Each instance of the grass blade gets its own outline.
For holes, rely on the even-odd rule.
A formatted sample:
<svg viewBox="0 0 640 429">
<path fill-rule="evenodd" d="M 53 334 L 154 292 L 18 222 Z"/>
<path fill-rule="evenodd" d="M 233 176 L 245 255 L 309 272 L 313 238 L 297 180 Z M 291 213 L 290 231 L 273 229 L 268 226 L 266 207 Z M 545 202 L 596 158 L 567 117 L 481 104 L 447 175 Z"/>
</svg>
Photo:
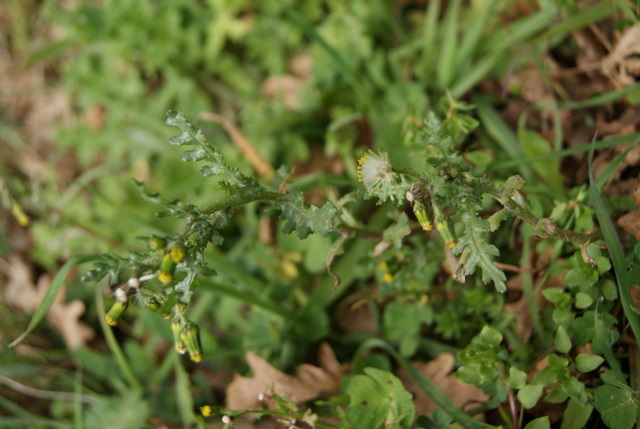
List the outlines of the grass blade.
<svg viewBox="0 0 640 429">
<path fill-rule="evenodd" d="M 112 327 L 107 324 L 105 320 L 105 313 L 101 289 L 96 287 L 96 301 L 98 314 L 101 328 L 108 346 L 116 361 L 124 377 L 131 388 L 140 391 L 142 390 L 140 385 L 119 344 L 112 330 Z"/>
<path fill-rule="evenodd" d="M 594 149 L 593 143 L 589 153 L 589 173 L 590 193 L 593 205 L 612 261 L 617 280 L 619 294 L 624 313 L 627 318 L 632 331 L 637 342 L 640 342 L 640 324 L 638 315 L 632 310 L 632 299 L 630 289 L 633 283 L 625 268 L 625 256 L 618 236 L 599 192 L 596 181 L 593 175 L 592 164 Z"/>
<path fill-rule="evenodd" d="M 501 169 L 514 167 L 527 164 L 554 159 L 585 152 L 588 152 L 592 143 L 588 143 L 543 155 L 529 158 L 523 158 L 517 157 L 514 159 L 500 162 L 490 165 L 489 170 L 492 171 L 500 171 Z M 595 149 L 604 149 L 612 147 L 632 141 L 633 146 L 640 141 L 640 133 L 631 134 L 623 136 L 619 136 L 593 143 Z"/>
<path fill-rule="evenodd" d="M 620 165 L 625 159 L 630 150 L 634 148 L 640 141 L 640 140 L 637 140 L 631 144 L 611 162 L 607 166 L 604 170 L 596 180 L 597 189 L 601 189 L 606 183 L 613 175 Z"/>
<path fill-rule="evenodd" d="M 507 56 L 509 48 L 525 40 L 544 28 L 556 17 L 555 11 L 551 9 L 546 9 L 521 19 L 510 25 L 511 30 L 508 34 L 506 30 L 495 32 L 497 42 L 489 52 L 469 69 L 451 88 L 451 92 L 454 98 L 459 98 L 472 88 L 479 82 L 503 59 Z"/>
<path fill-rule="evenodd" d="M 593 23 L 607 19 L 613 14 L 614 8 L 609 0 L 597 3 L 586 9 L 582 10 L 563 20 L 558 24 L 541 34 L 532 41 L 533 44 L 550 41 L 549 39 L 565 35 L 573 30 L 583 28 Z"/>
<path fill-rule="evenodd" d="M 457 68 L 458 74 L 463 73 L 469 68 L 469 64 L 473 57 L 474 52 L 482 39 L 482 34 L 494 12 L 495 7 L 497 3 L 496 0 L 491 0 L 488 4 L 484 6 L 480 16 L 472 19 L 468 29 L 464 34 L 457 54 L 455 63 Z"/>
<path fill-rule="evenodd" d="M 14 347 L 21 342 L 30 334 L 45 317 L 54 301 L 58 293 L 61 289 L 68 274 L 74 267 L 81 264 L 98 260 L 100 256 L 94 255 L 79 255 L 69 260 L 59 271 L 51 282 L 40 303 L 34 313 L 25 331 L 17 338 L 9 344 L 9 347 Z"/>
<path fill-rule="evenodd" d="M 436 73 L 440 89 L 447 89 L 452 81 L 456 72 L 456 54 L 458 42 L 458 23 L 460 19 L 460 0 L 454 0 L 448 5 L 443 24 L 443 40 L 441 41 L 442 49 L 441 54 L 437 63 Z"/>
<path fill-rule="evenodd" d="M 436 42 L 436 35 L 439 34 L 439 23 L 438 19 L 440 11 L 440 1 L 433 1 L 429 2 L 424 24 L 424 35 L 422 39 L 422 54 L 417 66 L 416 75 L 420 76 L 422 82 L 428 82 L 432 79 L 433 65 L 438 54 L 438 45 Z"/>
</svg>

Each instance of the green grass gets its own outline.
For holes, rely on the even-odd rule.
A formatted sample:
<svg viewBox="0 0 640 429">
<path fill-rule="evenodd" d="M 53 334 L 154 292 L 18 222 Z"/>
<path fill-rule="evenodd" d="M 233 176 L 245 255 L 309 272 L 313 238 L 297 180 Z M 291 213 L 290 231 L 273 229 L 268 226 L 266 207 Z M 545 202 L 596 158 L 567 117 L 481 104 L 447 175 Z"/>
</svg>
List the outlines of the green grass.
<svg viewBox="0 0 640 429">
<path fill-rule="evenodd" d="M 27 292 L 44 272 L 52 278 L 38 306 L 26 313 L 2 303 L 0 376 L 34 388 L 21 391 L 9 382 L 0 384 L 0 427 L 93 427 L 128 429 L 169 425 L 218 428 L 223 415 L 241 420 L 252 414 L 315 422 L 311 427 L 370 428 L 443 428 L 454 422 L 464 427 L 550 427 L 527 408 L 535 403 L 545 413 L 545 398 L 560 403 L 565 428 L 578 412 L 586 427 L 627 428 L 637 420 L 618 418 L 608 397 L 623 398 L 622 407 L 638 406 L 638 366 L 631 351 L 640 339 L 639 313 L 632 296 L 640 254 L 636 239 L 615 228 L 615 219 L 632 208 L 628 179 L 637 173 L 627 160 L 640 139 L 640 133 L 599 135 L 597 120 L 614 121 L 637 100 L 639 84 L 618 88 L 596 69 L 584 74 L 573 69 L 584 48 L 574 40 L 575 32 L 596 33 L 615 45 L 612 28 L 621 33 L 637 20 L 637 5 L 622 1 L 547 1 L 526 7 L 513 1 L 386 2 L 381 0 L 283 2 L 203 2 L 176 0 L 160 7 L 153 0 L 78 3 L 11 1 L 0 10 L 10 18 L 2 22 L 2 53 L 13 73 L 0 75 L 19 90 L 2 113 L 0 160 L 0 251 L 3 282 L 8 286 L 19 277 L 10 269 L 15 257 L 28 264 Z M 318 377 L 327 377 L 326 357 L 315 358 L 323 342 L 329 344 L 345 371 L 331 374 L 332 394 L 296 404 L 300 379 L 282 377 L 246 397 L 268 396 L 253 409 L 228 410 L 225 401 L 234 374 L 254 378 L 309 369 Z M 79 300 L 87 307 L 79 322 L 95 331 L 95 339 L 71 351 L 47 316 L 63 287 L 68 301 Z M 53 90 L 65 95 L 71 121 L 35 122 L 28 114 Z M 447 388 L 418 369 L 444 351 L 456 354 L 456 388 Z M 185 339 L 161 316 L 168 312 L 183 326 L 199 325 L 201 341 L 181 357 L 173 347 Z M 248 157 L 236 144 L 238 136 L 214 122 L 198 122 L 201 112 L 218 113 L 239 129 L 257 152 Z M 116 327 L 103 321 L 117 288 L 129 288 L 129 306 Z M 408 380 L 436 404 L 437 412 L 425 417 L 398 380 Z M 524 99 L 519 72 L 537 73 L 545 98 Z M 164 256 L 175 240 L 187 245 L 187 259 L 176 267 Z M 481 402 L 458 404 L 456 394 L 473 386 L 486 394 Z M 252 374 L 246 352 L 257 353 L 272 366 Z M 169 242 L 163 251 L 151 251 L 146 245 L 154 234 Z M 604 153 L 612 156 L 595 178 L 593 159 Z M 596 369 L 584 364 L 589 349 L 605 360 Z M 268 163 L 277 173 L 271 178 L 261 177 L 255 163 Z M 584 184 L 565 167 L 584 164 Z M 173 275 L 176 280 L 164 286 L 156 278 L 158 270 Z M 574 79 L 559 78 L 549 66 L 552 61 Z M 590 135 L 580 143 L 570 138 L 574 130 Z M 130 278 L 143 278 L 139 286 L 124 286 Z M 204 405 L 212 406 L 213 416 L 199 415 Z M 266 82 L 285 91 L 267 94 Z M 201 346 L 202 363 L 189 360 Z M 422 206 L 432 220 L 417 220 Z M 143 308 L 161 300 L 157 312 Z M 51 133 L 38 141 L 36 130 Z M 44 85 L 26 85 L 44 77 Z"/>
</svg>

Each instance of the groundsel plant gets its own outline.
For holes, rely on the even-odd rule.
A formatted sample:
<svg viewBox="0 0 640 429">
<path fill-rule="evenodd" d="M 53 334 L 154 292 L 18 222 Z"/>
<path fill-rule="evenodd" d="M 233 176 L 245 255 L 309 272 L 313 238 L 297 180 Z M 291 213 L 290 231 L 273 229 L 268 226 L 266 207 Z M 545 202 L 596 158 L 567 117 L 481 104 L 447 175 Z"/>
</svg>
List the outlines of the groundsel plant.
<svg viewBox="0 0 640 429">
<path fill-rule="evenodd" d="M 127 257 L 111 255 L 102 255 L 94 268 L 83 277 L 83 281 L 96 282 L 108 276 L 116 300 L 105 316 L 107 324 L 114 326 L 126 311 L 130 301 L 135 300 L 149 310 L 157 312 L 170 321 L 171 330 L 174 336 L 175 350 L 183 355 L 187 351 L 192 361 L 198 362 L 203 358 L 198 326 L 185 315 L 192 298 L 198 276 L 214 274 L 205 266 L 203 252 L 209 244 L 221 245 L 223 241 L 220 231 L 229 221 L 235 209 L 245 204 L 258 201 L 279 209 L 284 223 L 283 232 L 290 233 L 295 230 L 299 238 L 306 238 L 311 232 L 326 236 L 332 232 L 338 211 L 332 203 L 328 202 L 321 207 L 304 205 L 302 192 L 298 189 L 284 185 L 282 181 L 267 185 L 262 185 L 225 162 L 219 149 L 208 143 L 200 130 L 192 126 L 181 112 L 168 111 L 166 124 L 181 130 L 180 134 L 170 139 L 170 144 L 189 148 L 181 157 L 184 162 L 205 162 L 200 173 L 215 180 L 228 197 L 203 208 L 177 200 L 166 201 L 157 193 L 147 191 L 142 182 L 135 182 L 145 200 L 163 207 L 158 217 L 173 217 L 183 220 L 183 228 L 172 237 L 148 236 L 148 248 L 141 252 L 133 252 Z"/>
<path fill-rule="evenodd" d="M 353 226 L 351 213 L 341 204 L 339 209 L 331 202 L 326 202 L 320 207 L 305 204 L 302 191 L 287 182 L 289 175 L 285 172 L 264 185 L 226 163 L 219 149 L 208 142 L 200 129 L 195 128 L 180 112 L 168 111 L 166 123 L 179 130 L 179 134 L 170 139 L 170 144 L 186 148 L 181 157 L 184 162 L 203 162 L 200 172 L 215 181 L 226 196 L 204 208 L 178 200 L 166 201 L 159 193 L 148 191 L 142 182 L 134 182 L 145 200 L 161 207 L 158 217 L 172 217 L 182 221 L 182 228 L 172 236 L 146 236 L 148 244 L 145 249 L 122 256 L 110 254 L 78 259 L 94 261 L 94 268 L 85 274 L 82 280 L 96 283 L 107 277 L 115 300 L 105 316 L 107 325 L 116 326 L 133 301 L 168 320 L 174 337 L 175 350 L 180 354 L 188 353 L 192 361 L 199 363 L 203 358 L 198 326 L 186 315 L 197 284 L 197 277 L 216 274 L 205 263 L 203 254 L 208 245 L 220 246 L 223 242 L 221 231 L 229 222 L 237 208 L 249 203 L 259 202 L 265 207 L 279 210 L 285 235 L 295 231 L 299 239 L 304 239 L 311 233 L 325 237 L 335 232 L 338 237 L 326 260 L 329 273 L 339 280 L 330 270 L 332 262 L 344 240 L 352 237 L 379 238 L 379 234 Z M 572 242 L 584 247 L 593 239 L 591 235 L 562 230 L 548 219 L 538 219 L 528 209 L 519 191 L 525 182 L 520 176 L 513 176 L 504 182 L 494 183 L 487 178 L 472 175 L 468 164 L 459 154 L 451 134 L 431 112 L 424 121 L 409 120 L 405 141 L 412 149 L 425 156 L 426 166 L 422 172 L 394 169 L 387 153 L 369 151 L 358 160 L 357 175 L 367 198 L 376 198 L 380 204 L 389 202 L 403 208 L 410 206 L 421 228 L 426 231 L 436 229 L 451 252 L 458 256 L 456 278 L 461 282 L 480 267 L 484 284 L 493 282 L 498 293 L 506 290 L 505 275 L 493 262 L 499 255 L 498 249 L 488 241 L 488 234 L 498 228 L 501 222 L 509 216 L 515 216 L 535 226 L 538 235 Z M 21 341 L 44 316 L 55 296 L 55 290 L 43 303 L 27 329 L 12 345 Z M 487 197 L 496 201 L 503 207 L 486 219 L 481 216 Z M 391 274 L 385 272 L 385 278 L 393 279 Z"/>
<path fill-rule="evenodd" d="M 380 204 L 390 201 L 400 206 L 410 204 L 417 220 L 425 231 L 430 231 L 434 226 L 454 255 L 459 255 L 455 277 L 463 283 L 467 275 L 474 274 L 478 267 L 482 270 L 482 281 L 486 284 L 492 281 L 498 292 L 506 292 L 505 275 L 493 262 L 499 254 L 498 248 L 488 242 L 488 234 L 496 230 L 507 217 L 514 216 L 532 224 L 541 237 L 551 237 L 585 246 L 593 238 L 588 234 L 579 234 L 561 229 L 548 219 L 539 219 L 530 212 L 519 190 L 525 185 L 524 178 L 514 175 L 504 182 L 492 183 L 488 178 L 475 176 L 470 173 L 470 167 L 456 149 L 454 141 L 433 112 L 422 123 L 410 118 L 407 122 L 406 144 L 426 156 L 426 169 L 420 172 L 393 169 L 388 154 L 370 151 L 359 159 L 357 171 L 358 180 L 363 183 L 368 197 L 376 197 Z M 485 206 L 484 197 L 497 201 L 503 208 L 486 219 L 479 215 Z M 457 238 L 454 233 L 454 225 L 459 231 Z"/>
</svg>

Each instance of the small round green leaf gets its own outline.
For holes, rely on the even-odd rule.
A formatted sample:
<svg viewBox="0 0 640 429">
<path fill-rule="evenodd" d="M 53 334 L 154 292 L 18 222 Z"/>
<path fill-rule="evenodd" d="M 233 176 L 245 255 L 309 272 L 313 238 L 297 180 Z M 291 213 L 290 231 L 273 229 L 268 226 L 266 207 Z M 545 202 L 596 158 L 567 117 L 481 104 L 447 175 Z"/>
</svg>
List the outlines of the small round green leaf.
<svg viewBox="0 0 640 429">
<path fill-rule="evenodd" d="M 561 353 L 568 353 L 570 350 L 572 345 L 571 340 L 566 330 L 563 326 L 559 326 L 556 332 L 554 343 L 557 350 Z"/>
<path fill-rule="evenodd" d="M 553 303 L 556 303 L 564 293 L 562 288 L 555 287 L 550 287 L 552 288 L 547 288 L 542 291 L 543 296 L 549 301 Z"/>
<path fill-rule="evenodd" d="M 598 355 L 585 354 L 581 354 L 576 357 L 576 366 L 579 372 L 588 372 L 593 370 L 597 368 L 601 365 L 604 360 L 604 358 Z"/>
<path fill-rule="evenodd" d="M 517 395 L 518 399 L 525 408 L 531 408 L 536 405 L 542 394 L 543 390 L 543 385 L 527 385 L 520 389 Z"/>
<path fill-rule="evenodd" d="M 516 389 L 520 389 L 526 384 L 527 374 L 523 371 L 515 367 L 511 367 L 509 370 L 509 376 L 506 383 L 509 388 Z"/>
<path fill-rule="evenodd" d="M 550 427 L 550 421 L 548 416 L 543 416 L 545 417 L 540 417 L 535 419 L 528 423 L 525 427 L 525 429 L 549 429 Z"/>
<path fill-rule="evenodd" d="M 593 302 L 593 300 L 591 296 L 586 293 L 582 292 L 578 292 L 575 297 L 575 304 L 576 308 L 581 309 L 585 309 L 590 307 Z"/>
</svg>

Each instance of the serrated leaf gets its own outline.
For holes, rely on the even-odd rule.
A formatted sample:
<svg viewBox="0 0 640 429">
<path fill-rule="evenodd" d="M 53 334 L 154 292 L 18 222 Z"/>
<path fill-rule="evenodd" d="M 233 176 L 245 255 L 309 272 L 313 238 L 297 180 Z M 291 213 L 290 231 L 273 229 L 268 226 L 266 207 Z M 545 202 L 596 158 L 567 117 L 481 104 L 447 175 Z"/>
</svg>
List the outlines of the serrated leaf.
<svg viewBox="0 0 640 429">
<path fill-rule="evenodd" d="M 501 223 L 513 214 L 507 209 L 503 209 L 498 211 L 492 215 L 487 219 L 489 223 L 489 228 L 491 232 L 495 231 L 499 228 Z"/>
<path fill-rule="evenodd" d="M 369 367 L 364 370 L 365 375 L 357 375 L 352 377 L 346 389 L 350 402 L 348 413 L 350 420 L 360 429 L 373 429 L 383 425 L 390 428 L 409 428 L 414 418 L 415 410 L 413 402 L 413 397 L 404 387 L 399 379 L 389 372 Z"/>
<path fill-rule="evenodd" d="M 178 294 L 178 301 L 185 303 L 189 303 L 191 299 L 192 291 L 191 286 L 195 280 L 198 273 L 193 269 L 189 269 L 185 278 L 178 283 L 174 285 L 174 289 Z"/>
<path fill-rule="evenodd" d="M 170 139 L 170 144 L 178 146 L 194 146 L 194 148 L 184 152 L 181 156 L 181 160 L 193 162 L 204 161 L 211 163 L 199 169 L 205 177 L 216 176 L 220 176 L 220 179 L 231 185 L 231 189 L 226 188 L 227 193 L 232 194 L 235 189 L 250 187 L 259 187 L 259 185 L 252 179 L 242 174 L 237 168 L 229 166 L 224 160 L 219 149 L 208 143 L 202 131 L 193 126 L 182 112 L 170 110 L 165 114 L 167 115 L 166 124 L 179 129 L 183 132 L 182 133 Z"/>
<path fill-rule="evenodd" d="M 397 221 L 388 227 L 383 231 L 383 241 L 388 242 L 393 244 L 396 249 L 402 248 L 402 242 L 403 238 L 411 233 L 411 228 L 409 227 L 407 215 L 403 211 Z"/>
<path fill-rule="evenodd" d="M 327 202 L 320 208 L 313 205 L 306 207 L 303 200 L 303 193 L 298 189 L 292 188 L 286 198 L 281 199 L 278 203 L 282 210 L 280 218 L 287 221 L 283 227 L 282 232 L 287 235 L 295 230 L 299 238 L 303 239 L 312 233 L 316 233 L 322 236 L 328 236 L 333 230 L 333 221 L 339 212 L 331 202 Z"/>
<path fill-rule="evenodd" d="M 453 250 L 454 254 L 462 254 L 459 260 L 459 266 L 457 272 L 461 280 L 474 273 L 477 267 L 482 268 L 482 281 L 486 284 L 493 281 L 497 291 L 502 293 L 506 291 L 506 278 L 504 274 L 493 262 L 494 257 L 499 255 L 499 249 L 486 241 L 486 237 L 488 232 L 488 222 L 469 213 L 463 213 L 461 217 L 461 222 L 465 225 L 465 230 L 457 245 Z"/>
</svg>

